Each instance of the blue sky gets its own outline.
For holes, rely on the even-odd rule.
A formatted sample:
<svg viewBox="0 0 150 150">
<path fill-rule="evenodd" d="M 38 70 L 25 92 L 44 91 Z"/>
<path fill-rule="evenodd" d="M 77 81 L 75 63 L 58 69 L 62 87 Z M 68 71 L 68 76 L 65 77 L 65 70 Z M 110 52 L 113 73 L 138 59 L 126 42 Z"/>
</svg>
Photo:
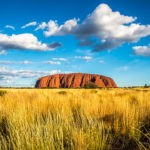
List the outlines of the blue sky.
<svg viewBox="0 0 150 150">
<path fill-rule="evenodd" d="M 150 12 L 149 8 L 150 4 L 149 0 L 97 0 L 35 0 L 1 0 L 0 11 L 0 86 L 34 86 L 36 80 L 40 77 L 46 75 L 58 73 L 80 72 L 100 74 L 112 77 L 119 86 L 132 86 L 150 84 L 150 66 L 150 20 L 149 16 Z"/>
</svg>

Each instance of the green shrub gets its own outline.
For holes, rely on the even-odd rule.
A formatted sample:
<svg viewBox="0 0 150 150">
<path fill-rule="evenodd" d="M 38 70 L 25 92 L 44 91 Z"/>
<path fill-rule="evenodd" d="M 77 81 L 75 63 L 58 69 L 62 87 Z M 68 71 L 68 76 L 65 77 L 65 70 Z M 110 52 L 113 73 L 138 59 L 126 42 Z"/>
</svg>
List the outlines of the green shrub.
<svg viewBox="0 0 150 150">
<path fill-rule="evenodd" d="M 84 88 L 88 89 L 97 88 L 98 87 L 95 83 L 91 82 L 90 83 L 86 83 L 84 86 Z"/>
</svg>

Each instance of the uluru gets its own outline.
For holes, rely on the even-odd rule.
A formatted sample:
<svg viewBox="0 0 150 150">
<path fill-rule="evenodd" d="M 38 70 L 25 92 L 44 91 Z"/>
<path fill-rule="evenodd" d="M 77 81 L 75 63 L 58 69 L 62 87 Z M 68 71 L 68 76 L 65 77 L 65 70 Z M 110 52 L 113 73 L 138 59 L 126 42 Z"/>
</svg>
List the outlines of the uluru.
<svg viewBox="0 0 150 150">
<path fill-rule="evenodd" d="M 115 82 L 112 78 L 101 75 L 95 74 L 77 73 L 72 73 L 68 74 L 58 74 L 52 75 L 41 77 L 41 78 L 37 80 L 35 87 L 38 88 L 84 88 L 85 86 L 85 85 L 93 83 L 96 87 L 107 88 L 113 88 L 117 87 L 116 83 Z"/>
</svg>

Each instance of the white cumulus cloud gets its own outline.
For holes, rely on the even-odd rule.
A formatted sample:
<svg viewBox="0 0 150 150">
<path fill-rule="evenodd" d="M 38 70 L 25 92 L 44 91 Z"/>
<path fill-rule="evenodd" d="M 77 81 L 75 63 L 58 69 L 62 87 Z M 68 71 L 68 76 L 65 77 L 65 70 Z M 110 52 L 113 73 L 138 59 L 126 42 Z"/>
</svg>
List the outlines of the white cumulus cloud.
<svg viewBox="0 0 150 150">
<path fill-rule="evenodd" d="M 150 56 L 150 45 L 148 46 L 134 46 L 133 49 L 135 54 L 137 55 L 146 56 Z"/>
<path fill-rule="evenodd" d="M 46 37 L 56 35 L 62 36 L 68 34 L 72 34 L 72 32 L 77 26 L 78 19 L 74 19 L 76 18 L 68 20 L 64 23 L 65 24 L 59 26 L 57 22 L 57 21 L 50 20 L 48 23 L 44 22 L 42 22 L 35 30 L 43 29 L 47 29 L 44 31 L 44 33 Z"/>
<path fill-rule="evenodd" d="M 9 36 L 6 34 L 4 34 L 0 33 L 0 50 L 18 49 L 21 50 L 36 50 L 41 51 L 54 50 L 56 48 L 61 46 L 61 44 L 59 43 L 53 43 L 49 44 L 43 43 L 36 38 L 38 37 L 36 37 L 32 34 L 28 33 L 20 34 L 14 34 L 10 36 Z"/>
<path fill-rule="evenodd" d="M 139 41 L 140 39 L 149 35 L 150 35 L 150 25 L 142 25 L 138 23 L 134 23 L 137 18 L 135 17 L 123 15 L 119 12 L 118 11 L 114 11 L 106 4 L 100 4 L 92 13 L 87 16 L 85 20 L 79 24 L 77 19 L 75 19 L 67 20 L 64 24 L 60 25 L 55 21 L 51 20 L 47 23 L 47 27 L 43 29 L 46 36 L 62 36 L 66 35 L 71 34 L 77 37 L 81 46 L 91 46 L 93 50 L 95 52 L 103 50 L 107 50 L 115 48 L 125 43 L 130 43 Z M 95 37 L 94 39 L 92 38 Z"/>
</svg>

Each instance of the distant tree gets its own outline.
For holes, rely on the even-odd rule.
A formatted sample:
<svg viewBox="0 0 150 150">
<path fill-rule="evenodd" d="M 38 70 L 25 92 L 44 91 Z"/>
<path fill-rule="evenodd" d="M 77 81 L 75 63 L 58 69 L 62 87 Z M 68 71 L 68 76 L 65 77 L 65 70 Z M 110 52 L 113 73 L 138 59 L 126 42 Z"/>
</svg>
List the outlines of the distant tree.
<svg viewBox="0 0 150 150">
<path fill-rule="evenodd" d="M 149 87 L 146 83 L 144 86 L 144 88 L 148 88 Z"/>
<path fill-rule="evenodd" d="M 92 89 L 93 88 L 97 88 L 98 87 L 95 83 L 91 82 L 90 83 L 86 83 L 84 86 L 84 88 Z"/>
</svg>

